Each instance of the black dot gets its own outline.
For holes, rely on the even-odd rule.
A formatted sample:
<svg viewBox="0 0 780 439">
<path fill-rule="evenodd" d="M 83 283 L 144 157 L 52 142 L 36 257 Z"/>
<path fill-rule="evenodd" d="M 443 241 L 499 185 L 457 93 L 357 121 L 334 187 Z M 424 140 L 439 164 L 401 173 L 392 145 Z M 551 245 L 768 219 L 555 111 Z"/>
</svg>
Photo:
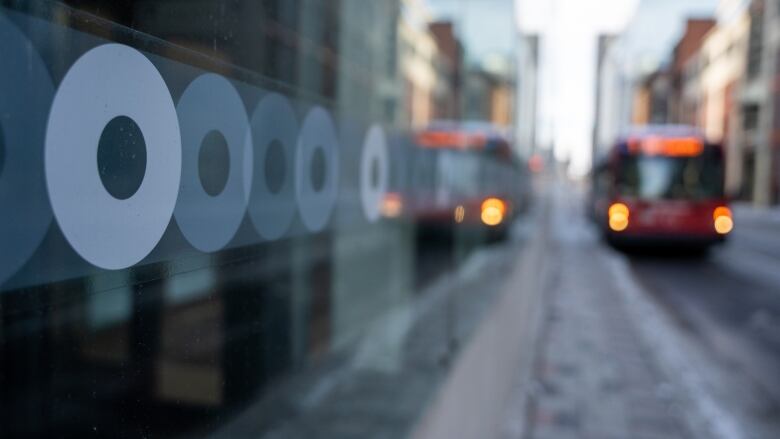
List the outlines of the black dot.
<svg viewBox="0 0 780 439">
<path fill-rule="evenodd" d="M 374 158 L 371 163 L 371 187 L 376 189 L 379 185 L 379 176 L 380 172 L 379 167 L 379 160 L 375 158 Z"/>
<path fill-rule="evenodd" d="M 278 140 L 273 140 L 268 147 L 266 151 L 265 162 L 264 166 L 265 172 L 265 182 L 270 192 L 275 194 L 281 191 L 286 174 L 286 161 L 283 146 Z"/>
<path fill-rule="evenodd" d="M 326 178 L 326 165 L 325 154 L 322 147 L 317 147 L 314 152 L 311 163 L 310 173 L 312 186 L 315 192 L 321 191 L 325 184 Z"/>
<path fill-rule="evenodd" d="M 2 124 L 0 124 L 0 175 L 2 175 L 3 168 L 5 160 L 5 139 L 2 127 Z"/>
<path fill-rule="evenodd" d="M 126 116 L 118 116 L 109 121 L 104 128 L 99 139 L 97 154 L 97 164 L 101 180 L 108 193 L 118 199 L 123 200 L 127 199 L 137 192 L 143 181 L 145 175 L 147 162 L 147 152 L 144 137 L 138 125 L 130 118 Z"/>
<path fill-rule="evenodd" d="M 223 191 L 227 183 L 230 170 L 230 159 L 227 141 L 219 131 L 213 130 L 204 136 L 199 153 L 199 175 L 202 186 L 209 196 L 217 196 Z"/>
</svg>

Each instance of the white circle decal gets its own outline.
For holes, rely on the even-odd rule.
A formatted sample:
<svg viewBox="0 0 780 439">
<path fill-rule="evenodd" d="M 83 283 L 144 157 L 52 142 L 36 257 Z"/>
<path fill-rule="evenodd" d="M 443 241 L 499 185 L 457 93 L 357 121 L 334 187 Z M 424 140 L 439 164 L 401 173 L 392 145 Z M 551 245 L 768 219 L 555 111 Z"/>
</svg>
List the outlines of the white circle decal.
<svg viewBox="0 0 780 439">
<path fill-rule="evenodd" d="M 367 133 L 362 152 L 360 167 L 360 192 L 363 211 L 366 217 L 371 223 L 379 220 L 381 209 L 381 204 L 387 190 L 389 179 L 389 173 L 388 154 L 385 135 L 380 125 L 373 125 Z"/>
<path fill-rule="evenodd" d="M 320 107 L 314 107 L 307 115 L 302 125 L 296 156 L 295 178 L 296 184 L 295 188 L 299 211 L 304 224 L 310 231 L 317 232 L 324 228 L 336 204 L 338 191 L 339 153 L 338 142 L 333 122 L 327 111 Z"/>
<path fill-rule="evenodd" d="M 19 269 L 32 255 L 43 239 L 51 222 L 51 210 L 46 193 L 45 179 L 40 171 L 43 166 L 44 137 L 47 113 L 54 93 L 54 86 L 44 63 L 32 44 L 13 24 L 0 13 L 0 59 L 4 61 L 0 71 L 0 151 L 0 261 L 0 284 Z"/>
<path fill-rule="evenodd" d="M 295 173 L 295 151 L 299 127 L 295 112 L 287 99 L 276 93 L 270 93 L 262 99 L 253 113 L 251 121 L 251 132 L 247 134 L 246 142 L 254 152 L 253 166 L 257 176 L 251 183 L 251 190 L 249 210 L 250 217 L 257 232 L 265 239 L 274 240 L 283 236 L 292 223 L 296 210 L 293 177 Z"/>
<path fill-rule="evenodd" d="M 45 170 L 49 195 L 56 220 L 69 243 L 87 261 L 101 268 L 120 269 L 134 265 L 148 255 L 162 237 L 170 221 L 178 193 L 181 170 L 181 143 L 176 112 L 170 93 L 162 77 L 151 61 L 135 49 L 119 44 L 107 44 L 89 50 L 77 60 L 64 77 L 54 98 L 49 117 L 45 145 Z M 106 167 L 97 166 L 104 154 L 108 158 Z M 135 174 L 123 174 L 126 162 Z M 108 168 L 117 170 L 117 175 L 104 171 Z"/>
<path fill-rule="evenodd" d="M 246 194 L 245 183 L 252 180 L 252 167 L 245 167 L 245 160 L 252 160 L 251 152 L 246 152 L 245 138 L 248 132 L 248 120 L 242 100 L 235 88 L 228 80 L 218 74 L 208 73 L 198 77 L 189 85 L 180 99 L 177 108 L 182 141 L 182 165 L 181 186 L 175 212 L 176 221 L 188 241 L 197 249 L 204 252 L 213 252 L 224 248 L 234 236 L 245 214 L 248 199 Z"/>
</svg>

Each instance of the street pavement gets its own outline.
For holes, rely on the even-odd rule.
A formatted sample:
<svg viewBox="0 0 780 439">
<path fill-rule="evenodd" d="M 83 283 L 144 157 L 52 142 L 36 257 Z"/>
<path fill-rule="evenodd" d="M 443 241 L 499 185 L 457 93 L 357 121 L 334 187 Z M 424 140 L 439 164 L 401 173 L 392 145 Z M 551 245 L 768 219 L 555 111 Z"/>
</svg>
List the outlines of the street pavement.
<svg viewBox="0 0 780 439">
<path fill-rule="evenodd" d="M 736 208 L 736 230 L 728 243 L 703 256 L 667 254 L 623 254 L 605 245 L 583 213 L 584 192 L 575 184 L 551 183 L 540 194 L 540 202 L 549 204 L 548 249 L 544 287 L 544 315 L 535 349 L 531 379 L 518 378 L 512 401 L 508 403 L 504 438 L 780 438 L 780 270 L 774 269 L 780 265 L 780 216 L 743 207 Z"/>
</svg>

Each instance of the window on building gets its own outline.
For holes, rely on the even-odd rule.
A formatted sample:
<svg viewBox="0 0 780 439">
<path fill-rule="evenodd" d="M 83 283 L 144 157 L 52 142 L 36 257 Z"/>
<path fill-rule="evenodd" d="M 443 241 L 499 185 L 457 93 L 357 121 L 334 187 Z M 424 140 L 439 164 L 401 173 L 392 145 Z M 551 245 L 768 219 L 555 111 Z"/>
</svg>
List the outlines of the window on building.
<svg viewBox="0 0 780 439">
<path fill-rule="evenodd" d="M 755 78 L 760 74 L 761 68 L 761 62 L 764 43 L 764 16 L 763 5 L 751 7 L 750 14 L 750 27 L 748 39 L 747 64 L 747 74 L 748 78 Z"/>
</svg>

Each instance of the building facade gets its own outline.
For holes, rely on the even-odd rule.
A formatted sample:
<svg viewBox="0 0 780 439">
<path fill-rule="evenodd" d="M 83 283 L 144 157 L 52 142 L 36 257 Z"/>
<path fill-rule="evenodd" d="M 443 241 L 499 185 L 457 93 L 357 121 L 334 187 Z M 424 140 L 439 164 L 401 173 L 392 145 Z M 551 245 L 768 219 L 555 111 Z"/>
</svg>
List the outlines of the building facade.
<svg viewBox="0 0 780 439">
<path fill-rule="evenodd" d="M 518 52 L 519 66 L 518 71 L 516 129 L 516 148 L 521 156 L 529 156 L 535 152 L 537 147 L 538 100 L 539 82 L 539 65 L 540 36 L 536 34 L 520 34 L 519 39 Z"/>
<path fill-rule="evenodd" d="M 698 55 L 704 38 L 716 24 L 715 19 L 703 18 L 692 18 L 687 20 L 684 33 L 674 48 L 670 70 L 672 77 L 672 92 L 670 106 L 670 119 L 674 122 L 689 125 L 699 125 L 698 115 L 700 102 L 698 90 L 700 86 L 698 79 L 700 71 L 700 60 Z"/>
<path fill-rule="evenodd" d="M 634 104 L 634 84 L 630 73 L 626 69 L 626 62 L 620 35 L 600 35 L 597 46 L 596 85 L 596 106 L 594 116 L 594 127 L 592 151 L 592 158 L 594 163 L 604 157 L 619 134 L 631 124 L 632 108 Z"/>
<path fill-rule="evenodd" d="M 751 37 L 755 34 L 756 43 L 751 44 L 748 61 L 748 66 L 750 82 L 745 90 L 758 102 L 757 109 L 758 113 L 755 117 L 755 136 L 756 141 L 752 193 L 753 202 L 760 207 L 777 203 L 780 190 L 780 168 L 778 154 L 780 150 L 780 28 L 780 0 L 755 0 L 751 6 L 751 22 L 757 30 L 751 33 Z M 746 118 L 745 124 L 750 123 L 751 129 L 754 121 Z"/>
</svg>

